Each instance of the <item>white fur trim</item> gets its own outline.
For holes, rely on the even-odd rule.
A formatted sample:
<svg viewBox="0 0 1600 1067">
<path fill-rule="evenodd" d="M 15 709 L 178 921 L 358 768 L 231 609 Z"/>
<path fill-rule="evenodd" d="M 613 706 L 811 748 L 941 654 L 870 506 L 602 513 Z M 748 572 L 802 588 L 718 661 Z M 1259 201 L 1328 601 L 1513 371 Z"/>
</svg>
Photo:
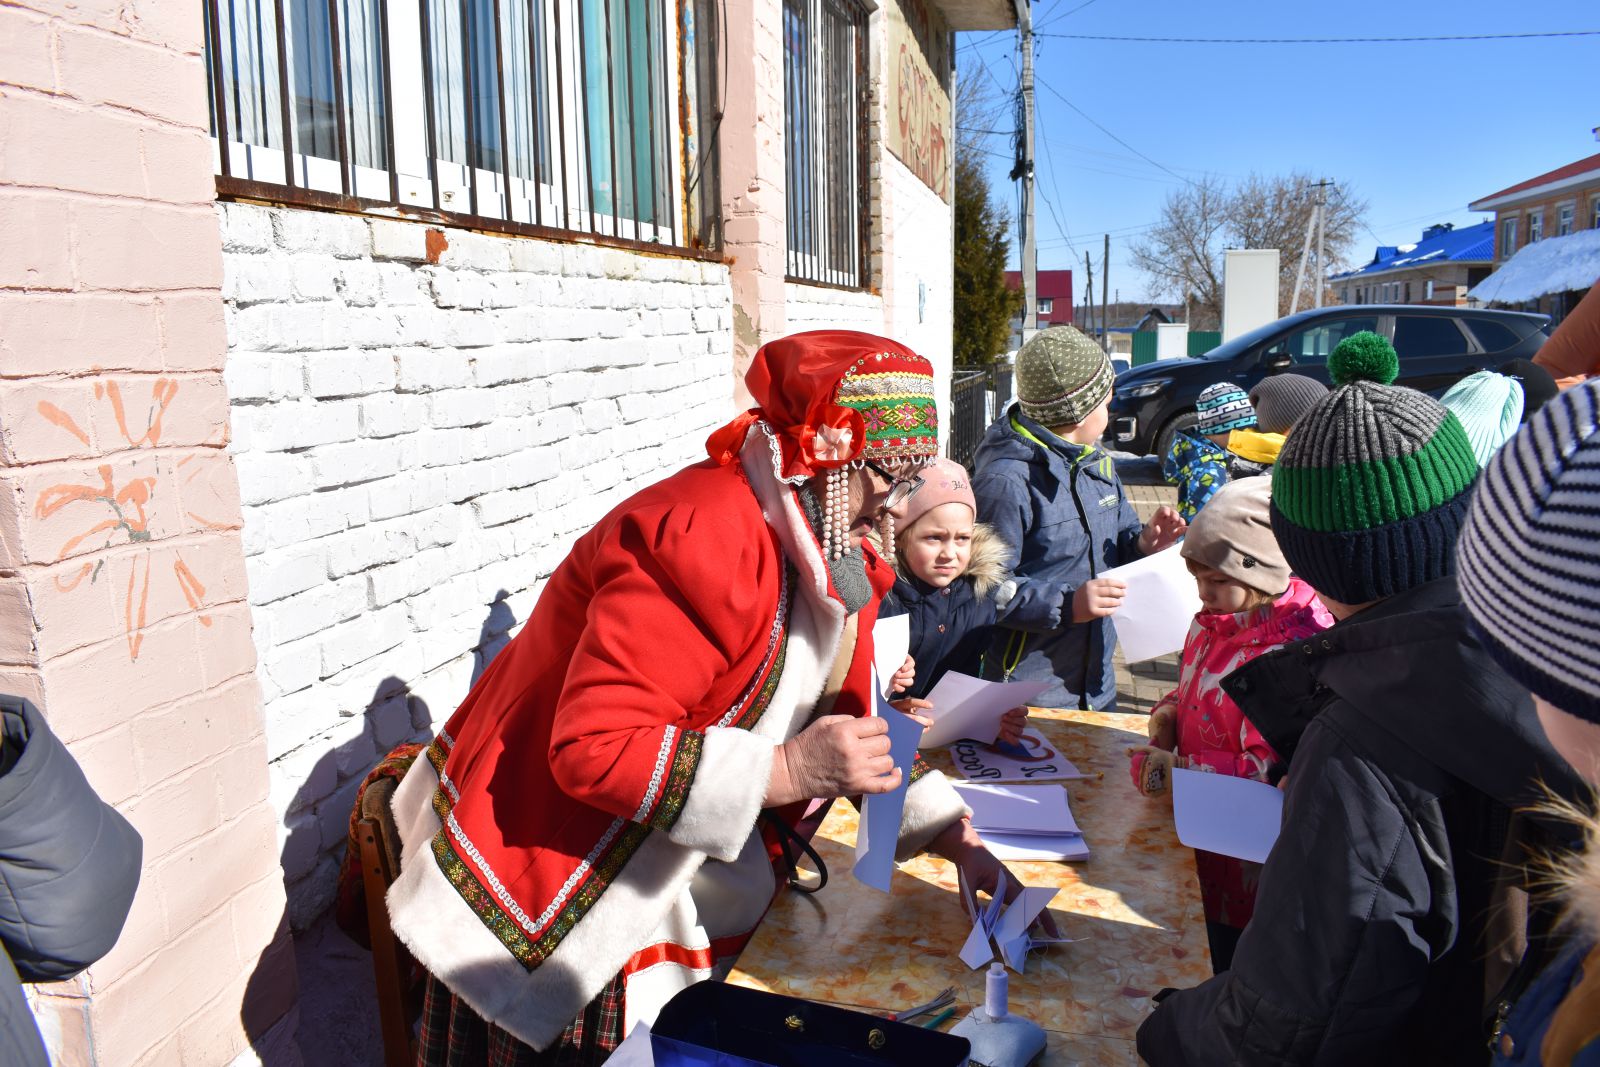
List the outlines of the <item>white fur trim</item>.
<svg viewBox="0 0 1600 1067">
<path fill-rule="evenodd" d="M 646 940 L 674 899 L 684 892 L 704 856 L 659 834 L 650 834 L 599 900 L 540 966 L 527 971 L 469 908 L 443 874 L 431 852 L 430 840 L 441 824 L 427 801 L 438 782 L 430 762 L 419 758 L 397 790 L 394 803 L 398 821 L 404 826 L 402 872 L 386 896 L 393 929 L 420 962 L 481 1015 L 537 1049 L 548 1047 Z M 425 796 L 420 810 L 414 805 L 418 793 Z"/>
<path fill-rule="evenodd" d="M 947 778 L 938 770 L 930 770 L 907 789 L 896 853 L 897 860 L 903 861 L 911 858 L 924 849 L 940 832 L 970 813 Z"/>
<path fill-rule="evenodd" d="M 715 859 L 732 862 L 739 855 L 759 814 L 770 779 L 775 747 L 773 739 L 741 729 L 712 727 L 705 731 L 705 740 L 689 792 L 676 822 L 667 835 L 678 844 L 701 851 Z"/>
</svg>

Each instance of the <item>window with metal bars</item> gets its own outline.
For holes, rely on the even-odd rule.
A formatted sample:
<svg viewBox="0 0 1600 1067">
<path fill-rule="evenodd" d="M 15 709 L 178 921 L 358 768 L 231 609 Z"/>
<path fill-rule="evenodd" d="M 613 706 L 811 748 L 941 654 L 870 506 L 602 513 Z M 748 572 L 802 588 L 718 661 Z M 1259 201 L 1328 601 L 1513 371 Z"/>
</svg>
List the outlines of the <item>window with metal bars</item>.
<svg viewBox="0 0 1600 1067">
<path fill-rule="evenodd" d="M 722 29 L 713 0 L 205 0 L 206 50 L 218 192 L 358 210 L 399 206 L 478 228 L 537 233 L 572 231 L 616 242 L 708 250 L 719 241 L 716 135 L 721 93 L 718 59 Z"/>
<path fill-rule="evenodd" d="M 868 176 L 864 146 L 866 119 L 866 13 L 856 0 L 783 0 L 783 18 L 787 208 L 787 273 L 791 280 L 858 288 L 867 286 Z"/>
</svg>

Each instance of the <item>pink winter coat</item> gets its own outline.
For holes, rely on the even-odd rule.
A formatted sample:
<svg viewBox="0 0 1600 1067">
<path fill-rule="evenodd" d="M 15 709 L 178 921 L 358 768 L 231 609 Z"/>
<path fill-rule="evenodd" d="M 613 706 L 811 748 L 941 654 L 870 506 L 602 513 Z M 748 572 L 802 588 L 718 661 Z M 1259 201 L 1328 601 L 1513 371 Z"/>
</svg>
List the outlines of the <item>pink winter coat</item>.
<svg viewBox="0 0 1600 1067">
<path fill-rule="evenodd" d="M 1335 622 L 1309 585 L 1293 577 L 1288 588 L 1269 608 L 1234 615 L 1197 614 L 1186 637 L 1178 685 L 1151 712 L 1170 705 L 1175 711 L 1177 754 L 1188 759 L 1190 768 L 1266 781 L 1279 757 L 1221 687 L 1221 680 L 1244 664 L 1283 645 L 1309 637 L 1330 627 Z M 1197 866 L 1207 920 L 1237 927 L 1245 925 L 1253 908 L 1255 874 L 1259 866 L 1197 851 Z M 1134 757 L 1131 768 L 1136 785 L 1141 779 L 1143 754 Z"/>
</svg>

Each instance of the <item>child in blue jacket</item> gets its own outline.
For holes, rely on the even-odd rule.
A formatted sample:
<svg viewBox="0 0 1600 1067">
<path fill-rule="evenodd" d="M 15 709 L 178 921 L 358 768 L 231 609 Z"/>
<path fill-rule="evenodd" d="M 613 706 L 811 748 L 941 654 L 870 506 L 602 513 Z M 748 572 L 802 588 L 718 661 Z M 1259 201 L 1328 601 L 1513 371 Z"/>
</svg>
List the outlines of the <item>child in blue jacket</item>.
<svg viewBox="0 0 1600 1067">
<path fill-rule="evenodd" d="M 966 468 L 942 457 L 922 470 L 923 486 L 893 512 L 896 526 L 894 558 L 897 580 L 879 608 L 879 618 L 908 614 L 914 681 L 898 693 L 894 705 L 926 725 L 931 721 L 921 713 L 932 707 L 926 699 L 944 673 L 952 670 L 971 675 L 980 673 L 983 654 L 994 635 L 996 615 L 995 597 L 1010 588 L 1003 563 L 1008 550 L 989 527 L 976 521 L 976 504 Z M 1010 711 L 1002 722 L 1001 742 L 1017 743 L 1026 721 L 1025 708 Z"/>
<path fill-rule="evenodd" d="M 1119 606 L 1126 587 L 1118 580 L 1099 577 L 1104 571 L 1167 547 L 1179 540 L 1186 524 L 1171 507 L 1163 507 L 1142 527 L 1108 456 L 1096 446 L 1106 426 L 1113 376 L 1109 358 L 1093 341 L 1072 327 L 1054 327 L 1037 334 L 1024 345 L 1017 358 L 1017 401 L 989 428 L 976 453 L 973 483 L 980 520 L 990 525 L 1008 548 L 1006 563 L 1016 584 L 1014 595 L 999 605 L 999 630 L 984 659 L 984 677 L 1049 680 L 1051 686 L 1036 700 L 1040 706 L 1108 710 L 1115 708 L 1114 633 L 1108 618 Z"/>
<path fill-rule="evenodd" d="M 1247 394 L 1232 382 L 1218 382 L 1202 390 L 1196 402 L 1197 421 L 1192 431 L 1180 431 L 1175 434 L 1162 469 L 1167 482 L 1177 487 L 1179 496 L 1178 514 L 1190 523 L 1215 492 L 1229 481 L 1229 454 L 1227 446 L 1232 431 L 1256 427 L 1256 414 Z"/>
</svg>

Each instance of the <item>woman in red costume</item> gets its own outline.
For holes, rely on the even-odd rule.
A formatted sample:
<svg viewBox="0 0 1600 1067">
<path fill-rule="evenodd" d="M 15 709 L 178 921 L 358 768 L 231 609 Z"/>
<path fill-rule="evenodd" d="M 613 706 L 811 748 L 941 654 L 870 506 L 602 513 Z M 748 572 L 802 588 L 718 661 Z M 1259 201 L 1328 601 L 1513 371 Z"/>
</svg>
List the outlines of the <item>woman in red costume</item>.
<svg viewBox="0 0 1600 1067">
<path fill-rule="evenodd" d="M 938 453 L 931 364 L 899 344 L 871 335 L 842 331 L 799 334 L 762 347 L 745 378 L 757 406 L 712 435 L 704 460 L 627 499 L 582 537 L 549 580 L 524 629 L 502 652 L 403 781 L 393 802 L 404 845 L 402 871 L 388 897 L 394 929 L 430 974 L 420 1060 L 426 1065 L 601 1063 L 637 1019 L 649 1020 L 673 993 L 693 982 L 723 975 L 770 904 L 778 884 L 758 817 L 765 809 L 794 821 L 808 800 L 886 791 L 899 785 L 882 719 L 871 718 L 872 623 L 894 572 L 862 539 L 917 483 L 916 470 Z M 918 762 L 908 790 L 897 850 L 903 858 L 928 848 L 960 864 L 974 886 L 993 887 L 1000 866 L 980 844 L 950 783 Z"/>
</svg>

